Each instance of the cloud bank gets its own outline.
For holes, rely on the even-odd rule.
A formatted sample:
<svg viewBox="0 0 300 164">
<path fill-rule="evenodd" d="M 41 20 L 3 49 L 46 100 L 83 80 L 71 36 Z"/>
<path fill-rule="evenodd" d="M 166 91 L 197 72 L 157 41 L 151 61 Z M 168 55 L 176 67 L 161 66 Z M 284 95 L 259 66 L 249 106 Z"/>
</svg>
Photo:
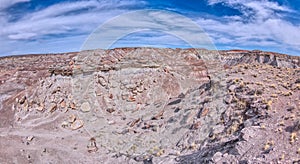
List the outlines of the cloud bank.
<svg viewBox="0 0 300 164">
<path fill-rule="evenodd" d="M 300 25 L 291 23 L 284 17 L 287 15 L 292 14 L 296 12 L 286 6 L 279 5 L 278 3 L 264 0 L 262 1 L 236 0 L 231 0 L 227 1 L 221 0 L 210 0 L 208 5 L 214 5 L 220 3 L 237 9 L 243 14 L 239 16 L 227 17 L 223 17 L 222 21 L 211 20 L 207 19 L 198 19 L 199 24 L 205 24 L 209 23 L 207 30 L 212 34 L 215 41 L 220 44 L 236 43 L 238 45 L 246 47 L 246 46 L 271 47 L 278 49 L 282 51 L 294 51 L 296 52 L 300 50 Z"/>
<path fill-rule="evenodd" d="M 29 0 L 1 0 L 0 5 L 0 43 L 2 48 L 0 50 L 0 56 L 18 54 L 78 51 L 90 33 L 100 25 L 121 14 L 142 9 L 155 9 L 162 8 L 152 1 L 126 0 L 108 0 L 100 1 L 96 0 L 74 1 L 63 1 L 54 4 L 37 7 L 32 10 L 24 10 L 21 16 L 14 18 L 13 9 L 23 4 L 34 4 Z M 206 6 L 198 6 L 208 8 L 216 6 L 221 6 L 237 10 L 240 13 L 232 14 L 216 15 L 213 13 L 198 13 L 194 10 L 190 11 L 182 6 L 169 4 L 167 9 L 185 15 L 188 11 L 188 17 L 197 23 L 199 27 L 205 30 L 219 49 L 230 49 L 234 48 L 247 49 L 260 49 L 300 55 L 300 20 L 296 17 L 300 12 L 285 4 L 267 0 L 206 0 Z M 167 33 L 147 32 L 143 34 L 139 33 L 127 36 L 114 44 L 114 47 L 123 46 L 134 46 L 149 45 L 161 47 L 186 47 L 183 40 L 173 38 Z M 169 18 L 175 25 L 182 23 L 179 19 L 173 18 Z M 128 26 L 129 20 L 124 20 L 124 25 Z M 183 31 L 187 29 L 178 28 L 177 31 Z M 192 37 L 194 31 L 189 31 Z M 198 5 L 194 0 L 190 2 Z M 142 22 L 150 24 L 151 26 L 151 22 Z M 117 28 L 121 30 L 122 26 Z"/>
</svg>

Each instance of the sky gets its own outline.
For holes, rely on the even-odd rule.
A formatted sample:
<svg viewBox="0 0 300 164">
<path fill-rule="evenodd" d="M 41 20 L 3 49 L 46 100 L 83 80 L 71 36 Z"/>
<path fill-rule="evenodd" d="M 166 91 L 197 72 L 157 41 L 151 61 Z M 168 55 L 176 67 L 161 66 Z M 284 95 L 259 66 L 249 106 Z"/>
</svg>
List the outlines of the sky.
<svg viewBox="0 0 300 164">
<path fill-rule="evenodd" d="M 148 9 L 172 12 L 187 18 L 198 25 L 207 35 L 218 50 L 238 49 L 271 51 L 293 55 L 300 55 L 300 0 L 294 0 L 191 0 L 187 1 L 173 0 L 59 0 L 0 0 L 0 56 L 27 54 L 54 53 L 80 51 L 87 39 L 93 32 L 104 24 L 127 13 Z M 166 31 L 154 31 L 151 28 L 147 31 L 136 31 L 116 40 L 110 48 L 119 47 L 134 47 L 141 46 L 156 47 L 185 48 L 191 46 L 181 38 Z M 164 17 L 172 20 L 165 20 L 173 23 L 172 29 L 176 31 L 189 32 L 191 37 L 195 37 L 193 32 L 183 26 L 175 26 L 186 23 L 181 19 L 173 17 Z M 111 27 L 121 30 L 127 27 L 130 21 L 125 18 L 119 25 Z M 130 18 L 138 21 L 144 21 L 144 24 L 152 26 L 149 19 L 142 20 L 142 15 L 141 18 Z M 158 13 L 156 17 L 162 17 Z"/>
</svg>

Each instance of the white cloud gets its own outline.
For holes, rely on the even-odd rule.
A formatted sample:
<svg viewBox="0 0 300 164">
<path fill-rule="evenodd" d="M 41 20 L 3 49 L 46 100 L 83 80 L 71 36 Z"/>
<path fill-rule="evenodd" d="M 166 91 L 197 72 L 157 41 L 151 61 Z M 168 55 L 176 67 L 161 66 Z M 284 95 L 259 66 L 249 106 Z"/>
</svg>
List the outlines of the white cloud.
<svg viewBox="0 0 300 164">
<path fill-rule="evenodd" d="M 24 15 L 24 17 L 19 20 L 15 22 L 9 22 L 7 21 L 2 24 L 2 28 L 0 32 L 0 36 L 8 37 L 10 39 L 28 39 L 45 35 L 52 34 L 62 34 L 66 33 L 70 31 L 76 31 L 82 33 L 90 31 L 98 25 L 102 23 L 106 20 L 121 13 L 127 11 L 121 8 L 127 6 L 133 5 L 133 1 L 104 1 L 100 2 L 95 0 L 91 0 L 89 1 L 83 1 L 63 3 L 57 4 L 49 7 L 45 9 Z M 82 9 L 86 9 L 88 11 L 83 13 L 76 13 L 77 11 Z M 2 16 L 1 20 L 3 21 L 4 17 Z M 72 15 L 68 13 L 73 12 Z"/>
<path fill-rule="evenodd" d="M 16 34 L 12 34 L 8 36 L 9 39 L 16 40 L 21 40 L 31 38 L 37 35 L 34 33 L 18 33 Z"/>
<path fill-rule="evenodd" d="M 278 13 L 281 12 L 292 12 L 294 11 L 285 6 L 280 5 L 276 2 L 272 2 L 268 0 L 209 0 L 208 3 L 210 5 L 214 5 L 218 3 L 222 3 L 224 5 L 237 9 L 243 14 L 244 18 L 248 19 L 252 21 L 265 21 L 266 19 L 273 18 L 278 18 L 282 16 Z"/>
<path fill-rule="evenodd" d="M 0 3 L 0 11 L 3 9 L 5 9 L 15 4 L 23 2 L 28 2 L 31 0 L 1 0 Z"/>
<path fill-rule="evenodd" d="M 198 23 L 206 30 L 210 33 L 217 45 L 218 44 L 228 44 L 230 40 L 233 43 L 230 45 L 251 46 L 257 46 L 263 48 L 276 47 L 278 50 L 283 49 L 288 49 L 293 50 L 300 51 L 300 37 L 296 37 L 300 35 L 300 25 L 291 23 L 285 18 L 283 14 L 293 14 L 294 11 L 286 6 L 279 5 L 277 2 L 273 2 L 265 0 L 256 1 L 258 0 L 251 1 L 249 0 L 209 0 L 209 4 L 212 5 L 220 3 L 239 10 L 243 15 L 227 16 L 222 21 L 209 19 L 198 19 Z"/>
<path fill-rule="evenodd" d="M 81 1 L 58 3 L 41 10 L 29 13 L 24 13 L 23 17 L 11 23 L 8 19 L 8 13 L 0 12 L 0 21 L 1 25 L 0 32 L 0 38 L 3 38 L 0 42 L 1 46 L 5 44 L 2 42 L 14 41 L 12 40 L 23 42 L 22 40 L 32 41 L 33 40 L 42 40 L 46 37 L 50 35 L 54 35 L 58 36 L 61 35 L 60 39 L 61 38 L 74 35 L 80 35 L 84 34 L 86 35 L 93 31 L 97 26 L 111 18 L 116 16 L 122 13 L 130 11 L 125 8 L 136 8 L 137 3 L 141 8 L 145 3 L 141 1 L 131 0 L 124 1 L 118 0 L 109 0 L 105 1 L 91 0 L 86 1 Z M 25 0 L 3 1 L 1 0 L 6 7 L 8 7 L 14 4 Z M 14 46 L 9 46 L 13 49 L 14 49 Z M 21 46 L 23 44 L 17 44 Z M 1 51 L 0 49 L 0 53 L 4 53 Z M 86 10 L 83 12 L 79 11 Z M 82 43 L 84 40 L 81 40 Z"/>
<path fill-rule="evenodd" d="M 95 8 L 100 6 L 99 2 L 95 1 L 78 1 L 76 2 L 72 2 L 55 4 L 45 9 L 35 12 L 31 14 L 26 15 L 23 19 L 30 21 L 32 21 L 56 17 L 59 17 L 66 13 L 82 9 L 91 8 Z"/>
<path fill-rule="evenodd" d="M 214 20 L 200 19 L 197 22 L 209 33 L 211 37 L 213 37 L 217 44 L 229 44 L 229 41 L 231 41 L 231 44 L 240 45 L 245 45 L 254 46 L 254 45 L 263 47 L 264 46 L 275 46 L 279 47 L 284 46 L 294 49 L 300 50 L 300 38 L 297 36 L 300 36 L 300 27 L 292 24 L 284 20 L 278 19 L 268 19 L 267 21 L 258 23 L 257 22 L 245 23 L 241 21 L 230 21 L 226 23 Z"/>
<path fill-rule="evenodd" d="M 181 15 L 171 12 L 164 11 L 158 10 L 141 10 L 139 11 L 131 12 L 120 16 L 105 23 L 90 36 L 87 41 L 83 46 L 82 49 L 87 49 L 108 48 L 112 42 L 116 40 L 120 37 L 125 36 L 133 32 L 138 32 L 142 30 L 161 31 L 168 34 L 172 35 L 183 40 L 188 43 L 192 47 L 198 47 L 210 49 L 216 49 L 208 37 L 199 26 L 199 25 L 187 18 Z M 161 43 L 160 39 L 155 37 L 156 41 L 155 43 Z M 149 36 L 146 38 L 149 40 Z"/>
<path fill-rule="evenodd" d="M 170 35 L 166 33 L 157 31 L 141 31 L 139 32 L 130 34 L 121 39 L 116 41 L 111 47 L 111 48 L 118 47 L 130 47 L 134 46 L 135 47 L 139 46 L 146 47 L 191 47 L 188 43 L 184 42 L 181 38 L 177 38 L 176 36 Z M 147 36 L 151 36 L 152 37 L 147 37 Z"/>
</svg>

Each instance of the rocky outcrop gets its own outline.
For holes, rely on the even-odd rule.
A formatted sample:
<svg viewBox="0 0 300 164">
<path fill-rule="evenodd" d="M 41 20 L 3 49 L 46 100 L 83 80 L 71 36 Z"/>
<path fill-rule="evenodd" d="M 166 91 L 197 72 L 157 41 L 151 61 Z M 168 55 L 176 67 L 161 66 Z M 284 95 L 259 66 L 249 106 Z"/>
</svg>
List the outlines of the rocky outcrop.
<svg viewBox="0 0 300 164">
<path fill-rule="evenodd" d="M 300 87 L 297 82 L 300 74 L 299 69 L 295 69 L 280 67 L 275 67 L 263 64 L 240 64 L 229 69 L 226 76 L 227 92 L 223 102 L 227 104 L 227 108 L 222 114 L 218 129 L 222 129 L 220 131 L 212 132 L 211 137 L 204 146 L 197 151 L 191 154 L 179 157 L 179 162 L 184 163 L 273 163 L 298 163 L 298 159 L 300 142 L 296 139 L 299 134 L 298 122 L 300 99 Z"/>
<path fill-rule="evenodd" d="M 0 127 L 12 125 L 13 119 L 13 112 L 11 110 L 14 103 L 16 97 L 20 97 L 27 88 L 33 87 L 37 87 L 39 81 L 52 75 L 49 73 L 49 69 L 54 66 L 61 65 L 68 66 L 68 64 L 71 60 L 77 53 L 67 53 L 65 54 L 54 54 L 32 55 L 26 55 L 6 57 L 1 57 L 0 60 L 0 108 L 1 112 L 0 119 L 4 121 L 0 121 Z"/>
<path fill-rule="evenodd" d="M 229 51 L 220 51 L 221 56 L 227 61 L 225 63 L 229 65 L 233 65 L 243 63 L 258 63 L 271 65 L 277 67 L 300 68 L 300 58 L 297 56 L 291 56 L 277 53 L 260 51 L 256 50 L 252 51 L 238 50 L 233 50 Z"/>
</svg>

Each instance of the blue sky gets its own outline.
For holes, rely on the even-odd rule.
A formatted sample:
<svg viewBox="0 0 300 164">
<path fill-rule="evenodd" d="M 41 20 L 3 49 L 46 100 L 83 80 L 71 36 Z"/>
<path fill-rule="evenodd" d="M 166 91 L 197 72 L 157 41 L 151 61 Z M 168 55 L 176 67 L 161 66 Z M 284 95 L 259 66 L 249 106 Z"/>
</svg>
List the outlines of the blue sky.
<svg viewBox="0 0 300 164">
<path fill-rule="evenodd" d="M 156 9 L 170 11 L 177 13 L 189 18 L 198 24 L 207 34 L 215 45 L 217 49 L 257 49 L 285 53 L 295 55 L 300 55 L 300 0 L 224 0 L 191 0 L 187 1 L 167 0 L 83 0 L 78 1 L 72 0 L 0 0 L 0 56 L 23 54 L 42 53 L 49 53 L 79 51 L 86 38 L 98 27 L 104 23 L 121 14 L 138 10 L 147 9 Z M 131 34 L 121 39 L 114 44 L 113 47 L 134 46 L 175 47 L 189 47 L 186 43 L 175 36 L 170 35 L 162 32 L 148 31 Z M 175 18 L 174 23 L 180 23 Z"/>
</svg>

